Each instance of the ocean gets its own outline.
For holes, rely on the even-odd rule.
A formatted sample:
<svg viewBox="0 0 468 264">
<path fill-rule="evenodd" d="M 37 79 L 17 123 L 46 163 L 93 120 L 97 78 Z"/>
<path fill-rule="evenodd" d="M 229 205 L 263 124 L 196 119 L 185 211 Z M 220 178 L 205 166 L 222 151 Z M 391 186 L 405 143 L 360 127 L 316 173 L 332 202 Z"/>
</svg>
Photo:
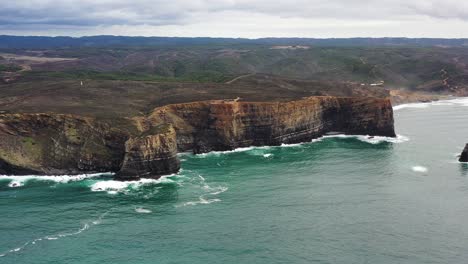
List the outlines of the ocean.
<svg viewBox="0 0 468 264">
<path fill-rule="evenodd" d="M 468 257 L 468 165 L 456 161 L 468 139 L 468 98 L 428 103 L 401 105 L 394 108 L 397 138 L 340 135 L 321 138 L 309 143 L 274 147 L 257 147 L 197 155 L 181 153 L 182 171 L 156 180 L 143 180 L 136 182 L 117 182 L 108 174 L 50 177 L 18 177 L 0 176 L 0 263 L 191 263 L 250 263 L 465 263 Z"/>
</svg>

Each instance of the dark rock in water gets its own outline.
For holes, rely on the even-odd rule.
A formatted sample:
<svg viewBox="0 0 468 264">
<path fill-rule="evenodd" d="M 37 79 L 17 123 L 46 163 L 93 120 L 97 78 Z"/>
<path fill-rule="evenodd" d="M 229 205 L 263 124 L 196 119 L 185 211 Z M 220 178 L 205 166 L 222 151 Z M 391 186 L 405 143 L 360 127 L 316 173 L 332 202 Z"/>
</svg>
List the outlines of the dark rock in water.
<svg viewBox="0 0 468 264">
<path fill-rule="evenodd" d="M 460 156 L 459 161 L 462 162 L 468 162 L 468 145 L 467 143 L 461 155 Z"/>
</svg>

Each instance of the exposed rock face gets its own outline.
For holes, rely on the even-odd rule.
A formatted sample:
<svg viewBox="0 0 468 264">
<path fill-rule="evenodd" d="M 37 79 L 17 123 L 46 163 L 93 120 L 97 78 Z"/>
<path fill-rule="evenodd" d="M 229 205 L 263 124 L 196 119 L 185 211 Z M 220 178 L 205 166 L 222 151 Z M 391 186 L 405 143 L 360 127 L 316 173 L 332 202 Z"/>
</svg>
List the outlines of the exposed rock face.
<svg viewBox="0 0 468 264">
<path fill-rule="evenodd" d="M 269 145 L 279 145 L 285 143 L 296 143 L 309 141 L 330 132 L 339 132 L 349 134 L 362 134 L 394 137 L 393 112 L 390 101 L 386 99 L 363 98 L 310 97 L 302 100 L 287 102 L 236 102 L 216 101 L 169 105 L 155 109 L 153 113 L 146 119 L 137 119 L 140 129 L 147 130 L 164 123 L 172 123 L 177 131 L 178 150 L 183 151 L 192 150 L 196 153 L 223 150 L 231 150 L 239 147 Z"/>
<path fill-rule="evenodd" d="M 116 171 L 116 177 L 121 180 L 131 180 L 143 177 L 157 177 L 161 175 L 177 172 L 180 166 L 176 151 L 193 150 L 196 154 L 216 150 L 230 150 L 240 147 L 306 142 L 330 132 L 394 137 L 393 112 L 390 100 L 371 98 L 342 98 L 323 96 L 287 102 L 259 102 L 209 101 L 169 105 L 157 108 L 148 116 L 133 118 L 139 133 L 115 129 L 111 125 L 98 122 L 94 119 L 69 115 L 51 114 L 0 114 L 0 174 L 72 174 Z"/>
<path fill-rule="evenodd" d="M 93 119 L 67 115 L 37 114 L 5 114 L 0 116 L 0 174 L 7 174 L 72 174 L 115 171 L 119 170 L 125 151 L 123 145 L 127 137 L 124 133 L 116 131 L 104 124 L 97 123 Z"/>
<path fill-rule="evenodd" d="M 171 125 L 166 125 L 160 127 L 157 134 L 147 135 L 131 138 L 125 143 L 125 157 L 121 169 L 117 175 L 117 178 L 121 180 L 131 180 L 140 177 L 153 177 L 156 175 L 161 175 L 173 173 L 178 171 L 180 167 L 180 163 L 177 157 L 177 146 L 175 130 Z"/>
<path fill-rule="evenodd" d="M 461 155 L 460 156 L 459 161 L 462 162 L 468 162 L 468 145 L 467 143 Z"/>
<path fill-rule="evenodd" d="M 130 137 L 128 133 L 116 130 L 107 124 L 100 123 L 91 118 L 86 118 L 69 115 L 45 114 L 2 114 L 0 118 L 0 174 L 7 174 L 24 175 L 28 174 L 49 175 L 75 174 L 105 172 L 116 172 L 119 179 L 128 180 L 143 177 L 158 177 L 162 175 L 177 172 L 179 168 L 175 130 L 171 125 L 164 125 L 149 131 L 144 135 Z"/>
</svg>

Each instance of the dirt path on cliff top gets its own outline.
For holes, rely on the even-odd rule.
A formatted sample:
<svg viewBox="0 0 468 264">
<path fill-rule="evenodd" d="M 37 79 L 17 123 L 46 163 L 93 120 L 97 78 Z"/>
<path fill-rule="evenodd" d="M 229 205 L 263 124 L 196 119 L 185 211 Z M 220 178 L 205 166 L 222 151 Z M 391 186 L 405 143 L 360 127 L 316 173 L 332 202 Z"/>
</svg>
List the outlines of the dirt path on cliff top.
<svg viewBox="0 0 468 264">
<path fill-rule="evenodd" d="M 247 74 L 239 76 L 231 80 L 226 82 L 226 84 L 231 84 L 243 78 L 247 78 L 248 77 L 256 75 L 253 73 L 250 74 Z"/>
</svg>

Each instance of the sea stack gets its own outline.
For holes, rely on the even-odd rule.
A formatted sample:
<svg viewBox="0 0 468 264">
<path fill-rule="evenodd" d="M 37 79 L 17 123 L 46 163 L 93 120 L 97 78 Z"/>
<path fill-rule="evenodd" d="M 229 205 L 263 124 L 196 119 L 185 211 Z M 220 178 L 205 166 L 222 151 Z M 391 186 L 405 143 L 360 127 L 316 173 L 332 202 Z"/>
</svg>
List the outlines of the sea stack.
<svg viewBox="0 0 468 264">
<path fill-rule="evenodd" d="M 466 145 L 461 155 L 460 154 L 459 162 L 468 162 L 468 144 L 466 144 Z"/>
</svg>

